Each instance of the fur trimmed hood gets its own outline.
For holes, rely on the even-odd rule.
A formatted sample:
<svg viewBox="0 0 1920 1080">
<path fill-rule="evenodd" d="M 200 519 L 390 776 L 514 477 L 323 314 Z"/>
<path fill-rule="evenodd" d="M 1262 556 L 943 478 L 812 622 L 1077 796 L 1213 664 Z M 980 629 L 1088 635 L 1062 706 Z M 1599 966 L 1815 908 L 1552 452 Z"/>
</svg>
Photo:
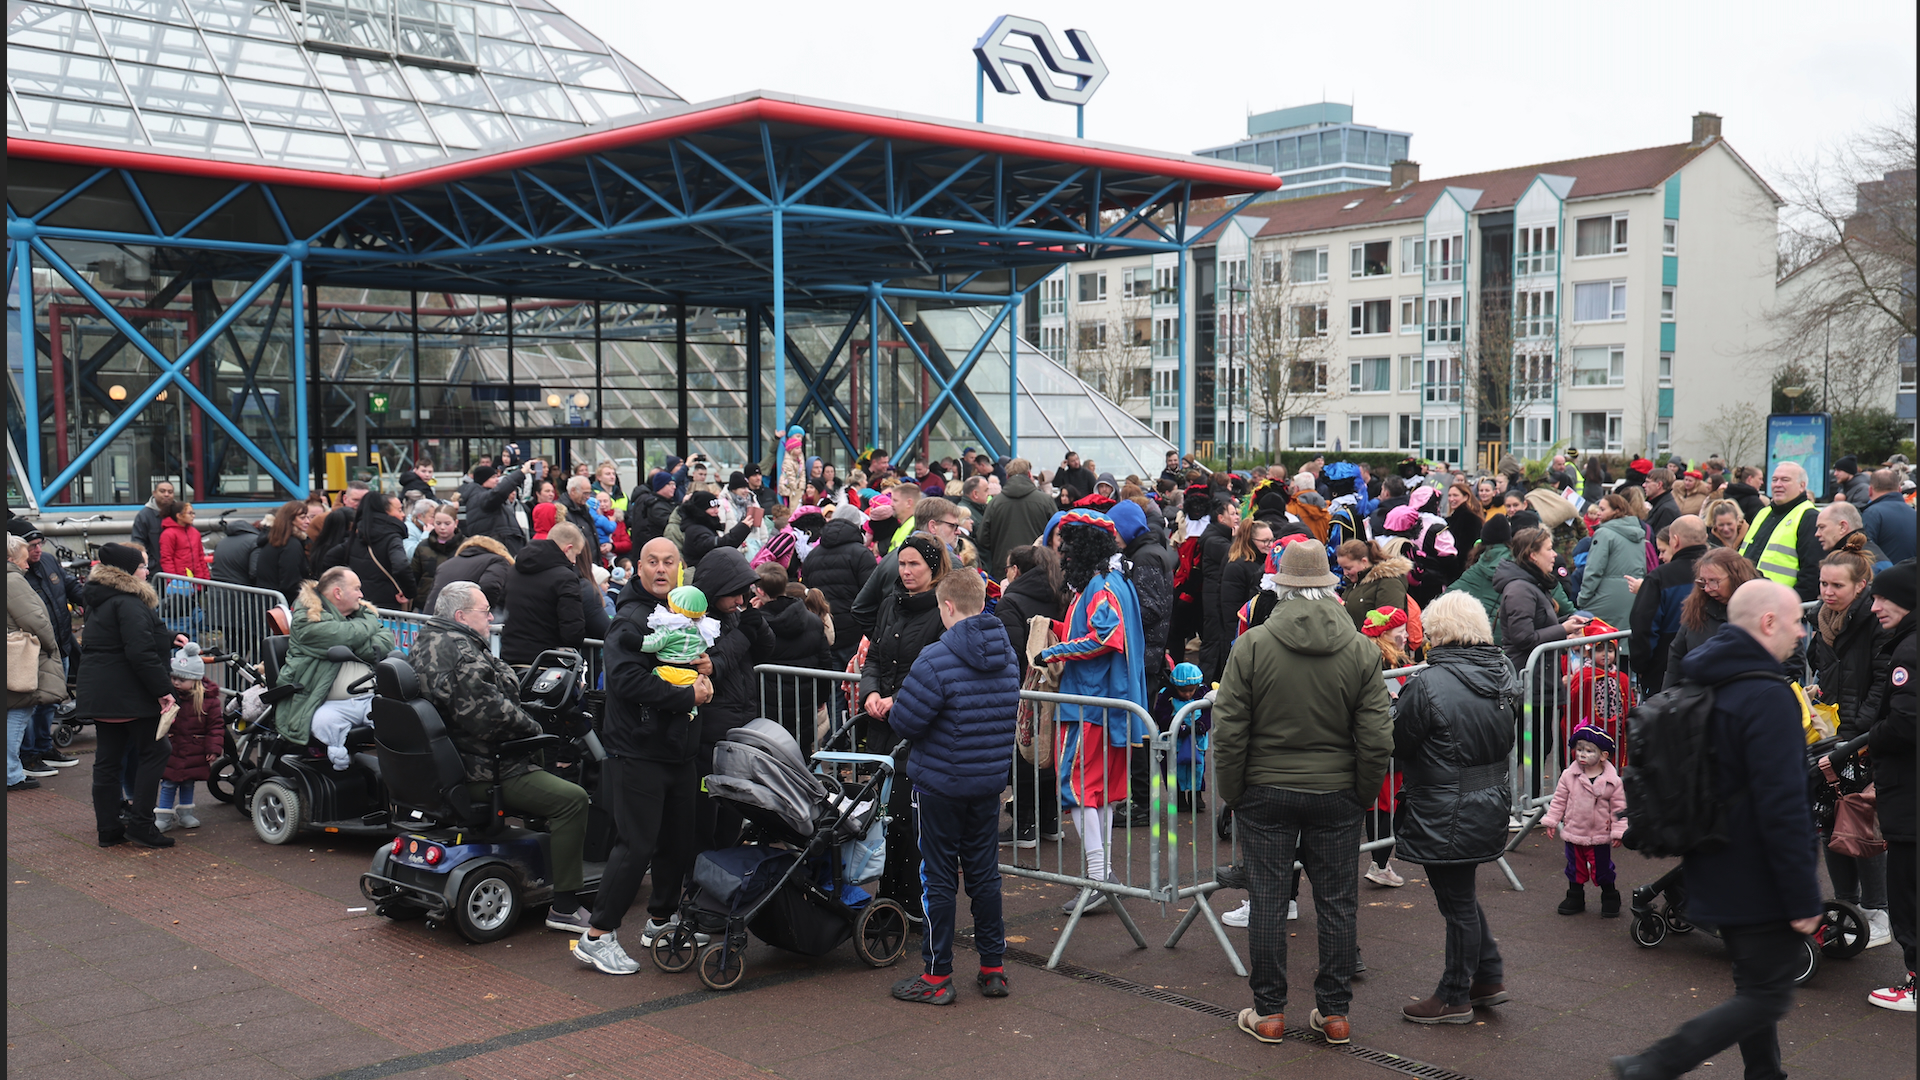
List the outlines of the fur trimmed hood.
<svg viewBox="0 0 1920 1080">
<path fill-rule="evenodd" d="M 321 622 L 330 618 L 341 618 L 351 613 L 341 612 L 330 614 L 330 606 L 317 591 L 317 581 L 309 580 L 304 582 L 295 603 L 296 611 L 304 614 L 308 622 Z M 370 606 L 364 599 L 361 606 L 366 607 Z"/>
<path fill-rule="evenodd" d="M 501 542 L 489 536 L 473 536 L 465 539 L 453 553 L 457 555 L 470 549 L 482 550 L 499 556 L 513 562 L 513 556 Z"/>
<path fill-rule="evenodd" d="M 93 567 L 88 576 L 87 585 L 96 585 L 133 596 L 141 600 L 148 608 L 157 608 L 159 603 L 158 596 L 150 584 L 123 570 L 103 563 Z"/>
<path fill-rule="evenodd" d="M 1362 584 L 1395 577 L 1404 578 L 1413 570 L 1413 563 L 1408 559 L 1398 555 L 1392 555 L 1387 559 L 1373 566 L 1362 578 Z"/>
</svg>

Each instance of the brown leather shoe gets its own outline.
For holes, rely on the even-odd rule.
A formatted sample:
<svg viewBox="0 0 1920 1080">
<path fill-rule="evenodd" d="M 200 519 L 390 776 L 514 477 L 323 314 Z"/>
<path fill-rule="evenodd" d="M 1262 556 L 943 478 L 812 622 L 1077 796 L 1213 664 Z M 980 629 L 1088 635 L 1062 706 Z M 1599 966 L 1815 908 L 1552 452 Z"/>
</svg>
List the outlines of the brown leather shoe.
<svg viewBox="0 0 1920 1080">
<path fill-rule="evenodd" d="M 1253 1008 L 1242 1009 L 1239 1015 L 1237 1025 L 1239 1029 L 1251 1035 L 1256 1039 L 1265 1043 L 1280 1043 L 1283 1039 L 1285 1031 L 1284 1015 L 1278 1013 L 1267 1016 L 1258 1015 Z"/>
<path fill-rule="evenodd" d="M 1474 984 L 1469 989 L 1470 1006 L 1476 1008 L 1496 1006 L 1507 1002 L 1512 998 L 1502 982 L 1495 984 Z"/>
<path fill-rule="evenodd" d="M 1329 1044 L 1342 1045 L 1350 1043 L 1350 1024 L 1346 1015 L 1324 1016 L 1316 1008 L 1310 1015 L 1309 1022 L 1311 1029 L 1321 1034 Z"/>
<path fill-rule="evenodd" d="M 1403 1008 L 1403 1018 L 1412 1022 L 1426 1024 L 1465 1024 L 1473 1022 L 1473 1010 L 1470 1004 L 1447 1005 L 1437 995 Z"/>
</svg>

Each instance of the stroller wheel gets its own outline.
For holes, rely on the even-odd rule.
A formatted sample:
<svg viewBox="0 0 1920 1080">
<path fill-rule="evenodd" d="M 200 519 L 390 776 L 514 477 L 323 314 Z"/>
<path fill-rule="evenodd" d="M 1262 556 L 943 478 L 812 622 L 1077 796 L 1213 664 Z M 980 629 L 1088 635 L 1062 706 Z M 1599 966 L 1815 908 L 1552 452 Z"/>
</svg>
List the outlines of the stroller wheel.
<svg viewBox="0 0 1920 1080">
<path fill-rule="evenodd" d="M 1630 932 L 1634 942 L 1644 948 L 1657 947 L 1666 937 L 1669 929 L 1667 921 L 1656 912 L 1649 912 L 1632 920 L 1630 924 Z"/>
<path fill-rule="evenodd" d="M 652 961 L 660 971 L 667 973 L 681 973 L 693 966 L 697 953 L 696 941 L 693 929 L 684 922 L 675 925 L 667 932 L 654 938 L 650 950 Z"/>
<path fill-rule="evenodd" d="M 231 804 L 235 797 L 235 782 L 239 777 L 242 769 L 230 754 L 221 757 L 209 766 L 209 772 L 206 787 L 209 793 L 218 801 Z"/>
<path fill-rule="evenodd" d="M 744 958 L 741 950 L 723 940 L 710 943 L 700 954 L 698 961 L 698 974 L 701 981 L 707 988 L 717 991 L 730 990 L 740 982 L 744 975 Z"/>
<path fill-rule="evenodd" d="M 71 745 L 79 730 L 77 726 L 71 725 L 63 722 L 55 726 L 51 732 L 51 739 L 57 749 L 64 749 Z"/>
<path fill-rule="evenodd" d="M 1830 958 L 1848 959 L 1857 955 L 1865 949 L 1872 931 L 1865 911 L 1850 902 L 1831 898 L 1823 904 L 1823 923 L 1814 936 L 1820 945 L 1820 951 Z"/>
<path fill-rule="evenodd" d="M 1795 967 L 1796 972 L 1793 982 L 1796 987 L 1805 985 L 1819 970 L 1821 955 L 1821 948 L 1813 935 L 1806 935 L 1801 937 L 1802 955 L 1796 960 Z"/>
<path fill-rule="evenodd" d="M 893 900 L 877 898 L 865 907 L 856 920 L 854 942 L 856 953 L 863 962 L 875 968 L 888 967 L 898 962 L 906 951 L 908 925 L 905 913 L 901 906 Z"/>
</svg>

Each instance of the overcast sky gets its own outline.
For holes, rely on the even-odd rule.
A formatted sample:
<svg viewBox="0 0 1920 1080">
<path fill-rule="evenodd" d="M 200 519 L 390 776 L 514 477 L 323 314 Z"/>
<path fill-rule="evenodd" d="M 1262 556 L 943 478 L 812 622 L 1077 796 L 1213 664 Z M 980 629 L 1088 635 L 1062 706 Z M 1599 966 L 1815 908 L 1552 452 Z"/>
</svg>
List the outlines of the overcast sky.
<svg viewBox="0 0 1920 1080">
<path fill-rule="evenodd" d="M 1362 5 L 1317 3 L 1096 4 L 1025 0 L 1015 5 L 851 0 L 628 3 L 615 0 L 559 0 L 565 9 L 684 97 L 695 102 L 758 88 L 965 120 L 974 114 L 973 41 L 1002 13 L 1023 15 L 1046 23 L 1059 41 L 1067 27 L 1088 31 L 1112 73 L 1086 110 L 1087 138 L 1160 150 L 1191 151 L 1244 137 L 1246 114 L 1323 100 L 1353 102 L 1357 122 L 1412 132 L 1412 153 L 1428 178 L 1685 141 L 1695 111 L 1720 112 L 1730 144 L 1769 175 L 1792 160 L 1913 100 L 1916 77 L 1916 4 L 1875 0 L 1826 6 L 1764 0 L 1724 3 L 1678 0 L 1595 4 L 1375 2 Z M 1015 98 L 987 89 L 987 123 L 1072 135 L 1073 109 L 1038 101 L 1029 87 Z"/>
</svg>

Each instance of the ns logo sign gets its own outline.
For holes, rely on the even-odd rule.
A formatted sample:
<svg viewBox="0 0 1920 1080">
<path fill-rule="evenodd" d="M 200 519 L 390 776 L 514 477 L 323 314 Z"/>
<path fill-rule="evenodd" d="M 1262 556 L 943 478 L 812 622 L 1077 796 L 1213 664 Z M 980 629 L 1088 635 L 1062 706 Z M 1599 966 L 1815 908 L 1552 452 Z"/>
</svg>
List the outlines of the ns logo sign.
<svg viewBox="0 0 1920 1080">
<path fill-rule="evenodd" d="M 1108 70 L 1086 31 L 1067 29 L 1067 49 L 1059 48 L 1047 26 L 1036 20 L 1003 14 L 973 46 L 980 69 L 998 92 L 1017 95 L 1020 91 L 1013 68 L 1023 68 L 1036 94 L 1045 101 L 1084 107 L 1107 76 Z M 1055 81 L 1054 75 L 1066 76 L 1071 85 L 1063 86 Z M 1025 38 L 1031 47 L 1012 43 L 1014 38 Z"/>
</svg>

